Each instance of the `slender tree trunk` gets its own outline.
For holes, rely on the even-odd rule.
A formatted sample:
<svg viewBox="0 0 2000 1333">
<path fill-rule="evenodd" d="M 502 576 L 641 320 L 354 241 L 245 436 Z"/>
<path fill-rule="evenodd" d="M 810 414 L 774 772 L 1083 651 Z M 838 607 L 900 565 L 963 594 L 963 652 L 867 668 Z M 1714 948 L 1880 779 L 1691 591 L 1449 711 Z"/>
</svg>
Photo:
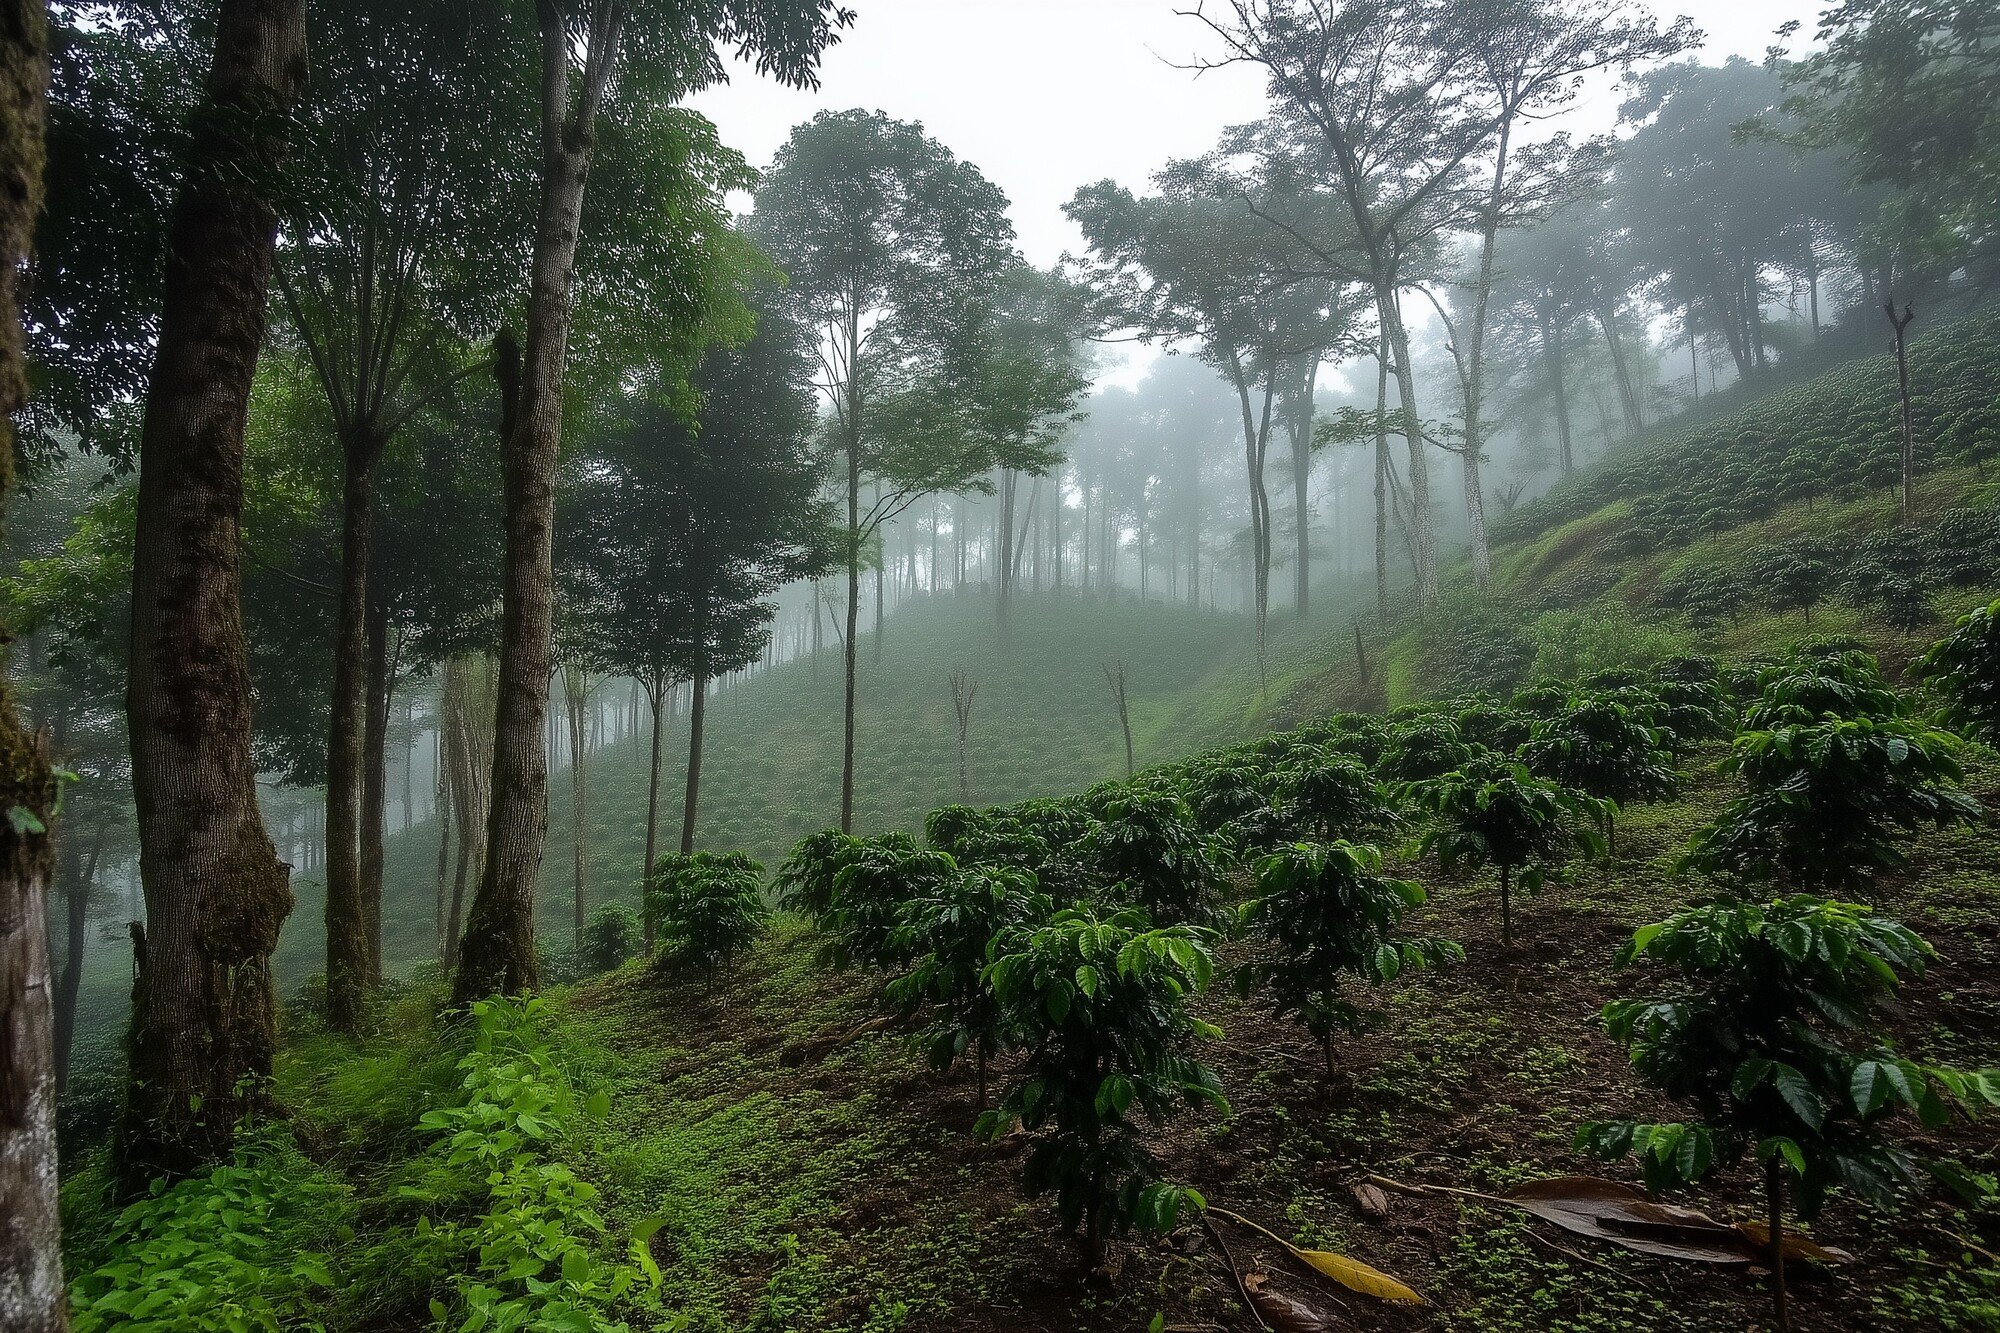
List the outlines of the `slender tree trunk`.
<svg viewBox="0 0 2000 1333">
<path fill-rule="evenodd" d="M 1893 300 L 1884 304 L 1885 313 L 1892 327 L 1897 366 L 1900 407 L 1900 521 L 1907 525 L 1913 520 L 1913 487 L 1914 453 L 1913 424 L 1907 351 L 1906 331 L 1913 318 L 1913 308 L 1906 303 L 1898 316 Z"/>
<path fill-rule="evenodd" d="M 642 900 L 646 884 L 654 873 L 657 831 L 658 791 L 661 766 L 663 696 L 667 688 L 663 679 L 656 678 L 647 682 L 647 695 L 651 708 L 651 732 L 644 855 L 640 877 Z M 650 955 L 654 942 L 654 923 L 649 912 L 644 914 L 643 940 L 645 951 Z"/>
<path fill-rule="evenodd" d="M 1409 482 L 1410 502 L 1408 521 L 1416 559 L 1416 576 L 1419 604 L 1426 609 L 1435 608 L 1439 595 L 1436 537 L 1430 506 L 1428 462 L 1407 335 L 1393 285 L 1378 286 L 1377 303 L 1393 362 L 1410 462 Z"/>
<path fill-rule="evenodd" d="M 1502 911 L 1502 928 L 1503 946 L 1512 946 L 1511 930 L 1510 867 L 1502 863 L 1500 867 L 1500 891 Z"/>
<path fill-rule="evenodd" d="M 1541 341 L 1550 382 L 1553 409 L 1557 425 L 1560 475 L 1566 479 L 1575 469 L 1571 422 L 1567 402 L 1566 373 L 1562 332 L 1554 326 L 1550 317 L 1544 312 L 1541 321 Z"/>
<path fill-rule="evenodd" d="M 362 909 L 368 950 L 365 983 L 370 992 L 380 989 L 383 976 L 382 921 L 387 789 L 386 768 L 388 722 L 394 673 L 390 660 L 387 604 L 373 598 L 369 607 L 366 675 L 367 711 L 365 716 L 359 863 Z"/>
<path fill-rule="evenodd" d="M 842 644 L 844 675 L 843 725 L 844 729 L 840 826 L 843 833 L 852 833 L 855 771 L 857 639 L 860 591 L 860 562 L 861 540 L 859 502 L 861 472 L 860 459 L 859 384 L 850 383 L 847 416 L 847 466 L 848 582 L 845 633 Z M 858 310 L 850 315 L 850 347 L 859 348 Z"/>
<path fill-rule="evenodd" d="M 1495 256 L 1511 137 L 1512 115 L 1501 119 L 1487 208 L 1481 224 L 1481 255 L 1473 309 L 1466 335 L 1469 343 L 1464 398 L 1464 434 L 1462 459 L 1468 534 L 1475 579 L 1481 591 L 1491 587 L 1491 555 L 1484 510 L 1483 485 L 1480 471 L 1484 423 L 1482 418 L 1485 368 L 1484 348 L 1488 311 L 1494 280 Z"/>
<path fill-rule="evenodd" d="M 368 581 L 374 523 L 372 447 L 365 436 L 341 440 L 343 463 L 342 554 L 335 629 L 326 762 L 325 813 L 328 852 L 324 911 L 327 1021 L 332 1030 L 352 1036 L 359 1031 L 364 995 L 371 980 L 369 921 L 361 866 L 362 782 L 366 704 Z"/>
<path fill-rule="evenodd" d="M 1388 615 L 1387 574 L 1387 555 L 1389 519 L 1388 490 L 1390 463 L 1387 423 L 1386 398 L 1390 372 L 1386 331 L 1378 342 L 1378 392 L 1375 416 L 1376 436 L 1374 482 L 1374 567 L 1379 617 L 1386 623 Z"/>
<path fill-rule="evenodd" d="M 55 998 L 55 1028 L 54 1033 L 55 1075 L 59 1094 L 67 1084 L 70 1059 L 73 1049 L 78 1000 L 88 938 L 87 930 L 89 902 L 102 847 L 103 834 L 100 830 L 94 836 L 91 848 L 80 859 L 76 874 L 70 879 L 66 899 L 66 949 Z"/>
<path fill-rule="evenodd" d="M 575 262 L 597 103 L 617 59 L 619 7 L 587 40 L 581 95 L 571 97 L 573 37 L 559 5 L 537 5 L 543 47 L 541 192 L 531 268 L 525 357 L 498 356 L 502 392 L 506 547 L 502 575 L 503 613 L 486 858 L 472 907 L 453 991 L 455 1003 L 534 988 L 539 979 L 534 939 L 534 892 L 547 832 L 547 769 L 541 738 L 551 675 L 554 584 L 552 554 L 556 471 L 562 428 L 566 350 L 572 321 Z M 508 360 L 517 360 L 518 392 L 510 383 Z"/>
<path fill-rule="evenodd" d="M 1610 358 L 1628 435 L 1636 436 L 1643 427 L 1643 411 L 1636 387 L 1631 374 L 1622 339 L 1618 332 L 1615 312 L 1607 309 L 1599 309 L 1597 316 Z"/>
<path fill-rule="evenodd" d="M 262 1098 L 276 1040 L 270 957 L 293 901 L 287 875 L 259 817 L 251 743 L 251 695 L 240 599 L 242 464 L 248 399 L 264 331 L 278 217 L 257 190 L 283 163 L 288 113 L 305 80 L 304 0 L 225 0 L 217 16 L 217 52 L 188 146 L 189 162 L 171 224 L 161 319 L 142 427 L 127 708 L 147 919 L 134 988 L 127 1097 L 118 1150 L 120 1177 L 130 1191 L 156 1175 L 181 1176 L 226 1153 L 245 1109 Z"/>
<path fill-rule="evenodd" d="M 708 683 L 705 673 L 697 673 L 691 687 L 689 743 L 680 846 L 683 855 L 693 852 L 698 807 L 705 712 L 705 699 Z"/>
<path fill-rule="evenodd" d="M 447 885 L 450 867 L 450 854 L 453 828 L 448 787 L 448 771 L 444 761 L 444 735 L 446 723 L 440 706 L 436 738 L 437 793 L 434 808 L 439 837 L 436 867 L 436 893 L 435 916 L 436 955 L 441 967 L 446 963 L 449 953 L 446 931 Z"/>
<path fill-rule="evenodd" d="M 570 744 L 574 943 L 581 948 L 587 917 L 586 884 L 586 849 L 587 845 L 585 754 L 586 722 L 590 682 L 583 671 L 569 667 L 564 674 L 564 694 Z"/>
<path fill-rule="evenodd" d="M 20 1333 L 58 1333 L 68 1325 L 61 1253 L 54 1122 L 58 1076 L 52 1052 L 46 901 L 55 853 L 48 831 L 57 792 L 47 735 L 28 734 L 4 685 L 0 686 L 0 810 L 29 812 L 42 828 L 0 818 L 0 1327 Z M 14 485 L 14 415 L 24 406 L 28 388 L 18 296 L 42 199 L 49 54 L 45 0 L 0 0 L 0 508 Z"/>
</svg>

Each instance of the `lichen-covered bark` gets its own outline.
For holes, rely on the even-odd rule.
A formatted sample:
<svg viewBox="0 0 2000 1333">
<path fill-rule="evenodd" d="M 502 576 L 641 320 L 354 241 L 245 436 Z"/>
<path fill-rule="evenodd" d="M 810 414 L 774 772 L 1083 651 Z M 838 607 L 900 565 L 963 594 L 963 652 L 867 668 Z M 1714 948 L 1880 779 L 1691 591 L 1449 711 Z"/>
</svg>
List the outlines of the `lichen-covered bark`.
<svg viewBox="0 0 2000 1333">
<path fill-rule="evenodd" d="M 259 817 L 251 752 L 251 698 L 241 606 L 242 455 L 248 400 L 264 332 L 277 222 L 267 188 L 284 161 L 289 113 L 303 86 L 306 66 L 304 0 L 224 0 L 218 12 L 216 57 L 190 132 L 188 158 L 171 225 L 162 314 L 142 429 L 127 707 L 147 918 L 138 951 L 129 1047 L 130 1080 L 117 1148 L 121 1179 L 129 1190 L 153 1176 L 189 1173 L 227 1151 L 237 1123 L 269 1074 L 276 1036 L 270 957 L 292 902 L 288 876 Z"/>
<path fill-rule="evenodd" d="M 52 990 L 47 942 L 46 899 L 53 870 L 53 848 L 46 828 L 53 815 L 55 788 L 47 739 L 27 734 L 4 687 L 0 684 L 0 1327 L 15 1333 L 51 1333 L 68 1327 L 61 1265 L 54 1126 L 56 1083 L 52 1036 Z M 27 389 L 17 289 L 41 203 L 48 66 L 45 0 L 0 0 L 0 506 L 12 482 L 12 416 L 23 404 Z"/>
</svg>

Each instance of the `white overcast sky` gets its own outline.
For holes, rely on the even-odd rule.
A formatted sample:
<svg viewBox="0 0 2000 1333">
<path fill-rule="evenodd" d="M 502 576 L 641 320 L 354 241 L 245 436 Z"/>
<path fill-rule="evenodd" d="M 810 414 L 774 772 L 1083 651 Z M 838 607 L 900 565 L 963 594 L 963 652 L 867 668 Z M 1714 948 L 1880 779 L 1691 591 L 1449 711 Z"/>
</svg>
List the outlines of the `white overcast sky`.
<svg viewBox="0 0 2000 1333">
<path fill-rule="evenodd" d="M 1265 106 L 1263 81 L 1243 66 L 1196 74 L 1180 66 L 1215 50 L 1214 39 L 1197 20 L 1176 14 L 1193 0 L 846 0 L 857 20 L 825 58 L 818 92 L 788 90 L 737 66 L 732 82 L 698 94 L 692 104 L 716 123 L 723 139 L 762 169 L 795 125 L 821 109 L 876 108 L 896 118 L 919 121 L 956 154 L 977 164 L 1009 196 L 1020 248 L 1031 262 L 1046 267 L 1081 243 L 1061 208 L 1079 186 L 1109 176 L 1138 190 L 1169 159 L 1200 154 L 1211 146 L 1223 127 L 1259 117 Z M 1809 32 L 1820 5 L 1812 0 L 1683 0 L 1657 8 L 1663 23 L 1687 13 L 1707 35 L 1701 58 L 1717 64 L 1732 54 L 1760 60 L 1780 23 L 1797 18 Z M 1573 123 L 1580 131 L 1606 129 L 1614 122 L 1619 95 L 1607 84 L 1579 103 Z"/>
</svg>

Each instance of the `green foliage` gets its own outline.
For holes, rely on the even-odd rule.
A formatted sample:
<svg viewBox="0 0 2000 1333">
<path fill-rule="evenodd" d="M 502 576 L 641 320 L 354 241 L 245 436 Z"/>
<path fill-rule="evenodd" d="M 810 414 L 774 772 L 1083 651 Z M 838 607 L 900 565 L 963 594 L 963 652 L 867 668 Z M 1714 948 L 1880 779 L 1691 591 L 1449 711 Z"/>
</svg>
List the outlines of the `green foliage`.
<svg viewBox="0 0 2000 1333">
<path fill-rule="evenodd" d="M 303 1157 L 287 1135 L 269 1129 L 245 1132 L 227 1163 L 172 1185 L 157 1180 L 149 1193 L 120 1212 L 108 1236 L 96 1239 L 111 1258 L 76 1276 L 71 1286 L 72 1326 L 79 1333 L 116 1329 L 142 1333 L 266 1333 L 323 1328 L 319 1318 L 338 1285 L 328 1252 L 348 1234 L 354 1209 L 350 1194 Z"/>
<path fill-rule="evenodd" d="M 656 927 L 662 964 L 693 969 L 710 979 L 756 938 L 768 914 L 762 895 L 763 866 L 741 853 L 698 852 L 660 856 L 646 890 L 646 913 Z"/>
<path fill-rule="evenodd" d="M 1756 547 L 1744 559 L 1743 575 L 1747 584 L 1756 589 L 1767 604 L 1779 610 L 1799 610 L 1806 621 L 1810 623 L 1812 609 L 1827 597 L 1831 589 L 1834 561 L 1826 544 L 1816 540 L 1800 538 Z"/>
<path fill-rule="evenodd" d="M 910 938 L 902 950 L 916 959 L 909 973 L 890 985 L 890 999 L 908 1009 L 928 1005 L 927 1049 L 932 1065 L 943 1070 L 969 1051 L 976 1056 L 983 1081 L 987 1061 L 1008 1044 L 1001 1009 L 985 972 L 994 940 L 1040 924 L 1052 915 L 1053 905 L 1030 872 L 1013 868 L 965 867 L 905 905 L 903 928 Z"/>
<path fill-rule="evenodd" d="M 1463 958 L 1463 950 L 1448 940 L 1396 936 L 1406 912 L 1426 901 L 1424 890 L 1412 881 L 1383 876 L 1381 852 L 1366 844 L 1300 842 L 1280 849 L 1256 862 L 1256 893 L 1242 906 L 1240 920 L 1269 951 L 1241 967 L 1237 982 L 1246 995 L 1260 982 L 1269 985 L 1278 1015 L 1297 1015 L 1325 1048 L 1331 1075 L 1331 1037 L 1336 1030 L 1358 1028 L 1362 1012 L 1341 993 L 1342 979 L 1351 976 L 1369 983 L 1389 982 L 1403 972 Z"/>
<path fill-rule="evenodd" d="M 1679 785 L 1661 732 L 1644 721 L 1624 702 L 1601 696 L 1578 693 L 1560 715 L 1537 722 L 1521 754 L 1529 769 L 1562 785 L 1622 804 L 1670 795 Z"/>
<path fill-rule="evenodd" d="M 586 923 L 578 959 L 579 964 L 586 975 L 596 975 L 615 969 L 633 957 L 640 947 L 642 924 L 639 915 L 625 904 L 607 904 L 594 910 Z"/>
<path fill-rule="evenodd" d="M 1498 870 L 1502 901 L 1503 940 L 1511 943 L 1511 890 L 1516 884 L 1526 892 L 1538 892 L 1550 863 L 1567 848 L 1597 856 L 1605 849 L 1599 828 L 1610 820 L 1616 805 L 1532 774 L 1525 766 L 1490 755 L 1479 755 L 1458 769 L 1428 780 L 1404 784 L 1402 798 L 1428 813 L 1436 822 L 1420 844 L 1423 854 L 1435 852 L 1444 868 L 1491 866 Z"/>
<path fill-rule="evenodd" d="M 864 839 L 846 839 L 833 874 L 832 903 L 824 922 L 830 930 L 828 957 L 838 965 L 859 964 L 884 969 L 898 967 L 910 961 L 913 939 L 903 928 L 906 904 L 921 899 L 938 886 L 958 875 L 958 866 L 948 854 L 920 849 L 905 835 L 890 834 Z"/>
<path fill-rule="evenodd" d="M 629 1325 L 615 1314 L 621 1307 L 660 1312 L 656 1295 L 660 1274 L 645 1244 L 658 1222 L 637 1228 L 623 1261 L 609 1261 L 603 1254 L 608 1227 L 594 1206 L 598 1190 L 554 1156 L 562 1138 L 582 1114 L 604 1115 L 602 1094 L 583 1106 L 540 1027 L 546 1001 L 491 999 L 470 1007 L 474 1042 L 457 1066 L 462 1077 L 456 1101 L 423 1114 L 417 1128 L 432 1137 L 425 1164 L 431 1169 L 403 1193 L 425 1210 L 410 1234 L 384 1261 L 441 1279 L 445 1289 L 428 1307 L 437 1326 L 469 1332 L 533 1328 L 591 1333 L 626 1333 Z"/>
<path fill-rule="evenodd" d="M 1400 821 L 1385 790 L 1362 764 L 1334 753 L 1309 750 L 1278 774 L 1286 824 L 1323 840 L 1358 838 L 1390 830 Z"/>
<path fill-rule="evenodd" d="M 1919 665 L 1919 673 L 1945 698 L 1944 721 L 1963 735 L 1990 741 L 2000 735 L 2000 600 L 1988 606 L 1976 608 L 1958 620 L 1952 633 L 1932 646 Z"/>
<path fill-rule="evenodd" d="M 1495 521 L 1490 531 L 1499 543 L 1558 529 L 1622 500 L 1629 503 L 1607 555 L 1646 555 L 1689 545 L 1711 532 L 1761 522 L 1787 500 L 1855 500 L 1892 486 L 1899 465 L 1898 390 L 1894 358 L 1878 355 L 1762 395 L 1746 407 L 1722 416 L 1693 415 L 1647 433 L 1639 445 L 1578 472 L 1544 496 Z M 1929 462 L 1926 442 L 1941 438 L 1981 440 L 2000 422 L 2000 321 L 1987 312 L 1936 327 L 1910 344 L 1912 404 L 1920 468 Z"/>
<path fill-rule="evenodd" d="M 1803 889 L 1847 888 L 1866 884 L 1876 872 L 1906 863 L 1902 844 L 1923 827 L 1942 827 L 1978 817 L 1982 808 L 1955 785 L 1963 778 L 1954 753 L 1958 743 L 1949 735 L 1900 718 L 1838 717 L 1819 710 L 1816 720 L 1801 720 L 1828 700 L 1879 704 L 1881 691 L 1811 669 L 1778 677 L 1749 717 L 1753 728 L 1737 736 L 1726 765 L 1741 776 L 1743 788 L 1713 822 L 1693 835 L 1681 866 L 1742 879 L 1779 881 Z"/>
<path fill-rule="evenodd" d="M 1801 895 L 1758 903 L 1729 900 L 1688 910 L 1639 930 L 1618 954 L 1620 967 L 1643 959 L 1678 969 L 1682 985 L 1670 998 L 1620 1000 L 1603 1009 L 1605 1030 L 1628 1050 L 1640 1076 L 1702 1117 L 1693 1125 L 1622 1121 L 1586 1125 L 1578 1143 L 1613 1158 L 1636 1150 L 1653 1189 L 1687 1185 L 1749 1153 L 1795 1178 L 1801 1211 L 1809 1217 L 1836 1185 L 1881 1205 L 1917 1181 L 1917 1161 L 1888 1138 L 1894 1119 L 1907 1110 L 1929 1129 L 1982 1104 L 2000 1106 L 2000 1070 L 1965 1074 L 1897 1056 L 1878 1036 L 1876 1011 L 1896 994 L 1905 976 L 1921 977 L 1935 954 L 1916 933 L 1864 906 Z"/>
<path fill-rule="evenodd" d="M 1390 781 L 1413 782 L 1435 778 L 1471 760 L 1479 751 L 1463 738 L 1454 719 L 1446 714 L 1419 715 L 1397 729 L 1380 762 L 1379 771 Z"/>
<path fill-rule="evenodd" d="M 1619 606 L 1574 610 L 1550 610 L 1535 618 L 1530 631 L 1535 645 L 1531 677 L 1572 680 L 1607 669 L 1651 666 L 1686 650 L 1685 636 L 1654 620 L 1643 620 Z"/>
<path fill-rule="evenodd" d="M 1134 786 L 1123 790 L 1103 803 L 1100 825 L 1084 840 L 1084 853 L 1103 886 L 1115 886 L 1157 921 L 1207 926 L 1215 920 L 1220 879 L 1211 849 L 1186 802 L 1176 794 Z"/>
<path fill-rule="evenodd" d="M 1023 1179 L 1030 1194 L 1054 1193 L 1063 1223 L 1081 1227 L 1090 1258 L 1100 1262 L 1107 1236 L 1135 1224 L 1156 1232 L 1171 1227 L 1188 1205 L 1201 1206 L 1200 1196 L 1157 1180 L 1157 1167 L 1131 1117 L 1135 1110 L 1155 1125 L 1165 1124 L 1181 1106 L 1205 1103 L 1226 1110 L 1215 1072 L 1195 1058 L 1196 1041 L 1220 1038 L 1220 1031 L 1192 1016 L 1188 1002 L 1211 981 L 1210 932 L 1183 924 L 1155 929 L 1144 913 L 1130 908 L 1104 918 L 1084 909 L 1064 910 L 1046 925 L 996 941 L 987 979 L 1027 1054 L 997 1109 L 981 1117 L 980 1133 L 997 1137 L 1016 1118 L 1034 1137 Z"/>
</svg>

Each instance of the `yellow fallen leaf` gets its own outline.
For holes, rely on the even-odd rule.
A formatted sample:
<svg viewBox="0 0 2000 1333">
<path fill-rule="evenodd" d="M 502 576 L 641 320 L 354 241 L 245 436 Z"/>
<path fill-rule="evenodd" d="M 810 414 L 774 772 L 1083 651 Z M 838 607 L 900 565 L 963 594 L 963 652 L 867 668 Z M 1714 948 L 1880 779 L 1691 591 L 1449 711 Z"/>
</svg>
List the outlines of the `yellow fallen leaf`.
<svg viewBox="0 0 2000 1333">
<path fill-rule="evenodd" d="M 1422 1305 L 1426 1302 L 1419 1293 L 1392 1277 L 1364 1263 L 1329 1251 L 1292 1248 L 1292 1254 L 1320 1273 L 1356 1292 L 1388 1302 Z"/>
</svg>

